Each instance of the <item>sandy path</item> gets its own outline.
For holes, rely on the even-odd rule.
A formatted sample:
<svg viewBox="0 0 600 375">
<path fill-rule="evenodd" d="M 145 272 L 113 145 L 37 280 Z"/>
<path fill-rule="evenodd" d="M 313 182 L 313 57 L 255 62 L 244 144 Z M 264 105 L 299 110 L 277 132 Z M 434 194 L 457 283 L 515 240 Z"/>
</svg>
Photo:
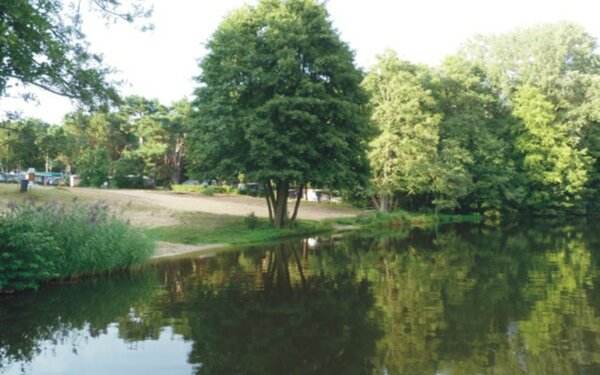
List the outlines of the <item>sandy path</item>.
<svg viewBox="0 0 600 375">
<path fill-rule="evenodd" d="M 68 188 L 76 195 L 106 200 L 110 202 L 116 201 L 122 204 L 130 202 L 134 205 L 146 207 L 152 209 L 160 208 L 175 211 L 198 211 L 217 214 L 223 214 L 245 216 L 253 212 L 260 217 L 268 217 L 268 210 L 264 199 L 245 196 L 220 196 L 206 197 L 194 194 L 188 194 L 141 190 L 107 190 L 76 188 Z M 350 209 L 330 208 L 328 204 L 308 204 L 302 202 L 298 214 L 299 219 L 320 220 L 331 218 L 356 216 L 358 211 Z"/>
</svg>

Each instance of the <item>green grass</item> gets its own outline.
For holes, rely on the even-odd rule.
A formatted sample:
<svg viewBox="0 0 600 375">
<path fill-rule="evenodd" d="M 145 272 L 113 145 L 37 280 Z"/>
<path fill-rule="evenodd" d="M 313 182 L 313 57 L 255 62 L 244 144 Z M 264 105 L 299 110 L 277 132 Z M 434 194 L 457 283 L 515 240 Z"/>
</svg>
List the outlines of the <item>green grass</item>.
<svg viewBox="0 0 600 375">
<path fill-rule="evenodd" d="M 279 229 L 272 228 L 268 220 L 260 218 L 255 229 L 250 229 L 245 222 L 244 217 L 238 216 L 210 214 L 201 212 L 180 214 L 179 218 L 181 223 L 177 225 L 147 229 L 146 234 L 152 239 L 174 243 L 191 244 L 243 244 L 271 242 L 296 237 L 300 237 L 322 232 L 333 231 L 337 225 L 351 226 L 356 230 L 383 230 L 401 227 L 409 228 L 414 227 L 428 227 L 438 224 L 462 222 L 478 222 L 481 217 L 474 215 L 440 215 L 409 213 L 402 210 L 390 213 L 369 212 L 355 217 L 326 220 L 322 222 L 310 221 L 298 221 L 294 227 Z"/>
<path fill-rule="evenodd" d="M 255 229 L 249 229 L 242 216 L 220 215 L 199 212 L 181 214 L 179 218 L 181 223 L 177 225 L 149 229 L 145 232 L 150 238 L 163 241 L 186 244 L 210 244 L 214 243 L 233 244 L 243 244 L 269 242 L 332 230 L 333 226 L 329 223 L 323 223 L 312 221 L 298 221 L 294 227 L 278 229 L 271 227 L 269 220 L 260 218 Z"/>
<path fill-rule="evenodd" d="M 362 229 L 382 229 L 399 227 L 403 226 L 416 227 L 429 227 L 435 225 L 450 223 L 467 222 L 479 222 L 482 218 L 478 215 L 454 215 L 442 214 L 434 215 L 430 213 L 414 213 L 400 210 L 395 212 L 383 213 L 377 211 L 373 211 L 364 213 L 355 217 L 334 219 L 333 222 L 339 225 L 347 225 L 359 227 Z"/>
<path fill-rule="evenodd" d="M 66 189 L 60 187 L 40 188 L 35 188 L 25 193 L 19 192 L 19 185 L 15 184 L 0 184 L 0 205 L 4 206 L 0 208 L 1 211 L 10 202 L 20 202 L 33 201 L 38 203 L 55 202 L 68 202 L 74 199 L 75 195 Z"/>
</svg>

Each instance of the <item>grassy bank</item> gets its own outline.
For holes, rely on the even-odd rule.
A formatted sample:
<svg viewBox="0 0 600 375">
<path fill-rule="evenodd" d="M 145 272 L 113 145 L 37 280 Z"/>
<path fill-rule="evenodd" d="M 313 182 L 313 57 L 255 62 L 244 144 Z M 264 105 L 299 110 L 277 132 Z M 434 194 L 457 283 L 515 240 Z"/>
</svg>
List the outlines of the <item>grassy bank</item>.
<svg viewBox="0 0 600 375">
<path fill-rule="evenodd" d="M 244 217 L 227 215 L 219 215 L 199 212 L 195 213 L 188 213 L 177 215 L 180 223 L 176 225 L 149 229 L 145 233 L 151 238 L 172 243 L 191 244 L 246 244 L 268 242 L 329 232 L 341 229 L 350 230 L 390 230 L 401 227 L 429 227 L 442 224 L 464 222 L 478 222 L 481 218 L 476 215 L 439 215 L 414 213 L 400 211 L 391 213 L 367 212 L 357 216 L 326 220 L 320 222 L 307 220 L 298 221 L 294 227 L 279 229 L 272 228 L 267 219 L 257 219 L 257 223 L 254 229 L 249 228 Z"/>
<path fill-rule="evenodd" d="M 481 221 L 481 216 L 473 214 L 471 215 L 459 215 L 439 214 L 435 215 L 431 213 L 416 213 L 398 210 L 393 212 L 385 213 L 377 211 L 369 211 L 355 217 L 334 219 L 334 222 L 339 225 L 346 225 L 355 227 L 359 229 L 392 229 L 398 227 L 413 227 L 424 228 L 442 224 L 468 222 L 475 223 Z"/>
<path fill-rule="evenodd" d="M 102 189 L 96 194 L 94 190 L 82 189 L 85 194 L 79 194 L 77 189 L 48 188 L 37 188 L 25 194 L 19 193 L 17 185 L 0 185 L 0 212 L 11 201 L 23 202 L 32 200 L 39 203 L 50 202 L 61 202 L 69 205 L 77 195 L 80 201 L 94 202 L 99 197 L 107 199 L 111 207 L 123 210 L 123 214 L 142 228 L 152 227 L 143 231 L 148 238 L 172 243 L 193 245 L 210 244 L 252 244 L 277 241 L 297 237 L 301 237 L 338 230 L 374 230 L 383 232 L 400 228 L 427 227 L 439 224 L 455 222 L 479 222 L 479 216 L 446 215 L 441 214 L 436 216 L 431 213 L 412 213 L 401 211 L 383 214 L 375 211 L 361 212 L 344 205 L 323 203 L 303 202 L 303 207 L 312 209 L 325 206 L 332 215 L 342 215 L 355 214 L 357 216 L 325 220 L 321 222 L 306 220 L 299 221 L 294 227 L 279 230 L 271 227 L 267 219 L 255 218 L 255 228 L 250 228 L 245 217 L 201 212 L 177 212 L 155 205 L 143 199 L 136 200 L 132 203 L 123 204 L 131 198 L 120 196 L 113 196 Z M 144 210 L 153 210 L 147 215 Z"/>
<path fill-rule="evenodd" d="M 199 212 L 178 214 L 180 223 L 176 225 L 149 229 L 145 232 L 150 238 L 168 242 L 186 244 L 212 244 L 216 243 L 231 244 L 243 244 L 269 242 L 323 232 L 332 231 L 334 227 L 332 222 L 298 221 L 295 226 L 290 228 L 276 229 L 271 226 L 268 219 L 256 218 L 255 227 L 251 229 L 246 221 L 246 217 L 227 215 L 221 215 Z"/>
</svg>

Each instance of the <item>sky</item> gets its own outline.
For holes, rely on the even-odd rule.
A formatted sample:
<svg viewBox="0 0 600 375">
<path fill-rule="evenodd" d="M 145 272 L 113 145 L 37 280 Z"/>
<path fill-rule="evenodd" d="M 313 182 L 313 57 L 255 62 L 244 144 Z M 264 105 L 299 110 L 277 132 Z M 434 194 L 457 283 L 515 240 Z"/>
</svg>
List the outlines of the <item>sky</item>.
<svg viewBox="0 0 600 375">
<path fill-rule="evenodd" d="M 333 25 L 354 52 L 357 65 L 366 69 L 374 62 L 375 56 L 388 48 L 395 50 L 402 59 L 437 66 L 445 56 L 452 54 L 469 38 L 476 34 L 502 33 L 547 22 L 570 21 L 580 24 L 594 37 L 600 38 L 600 1 L 594 0 L 328 0 L 326 4 Z M 191 98 L 196 84 L 193 78 L 199 75 L 198 61 L 207 53 L 204 44 L 229 12 L 245 4 L 255 4 L 255 0 L 147 0 L 155 8 L 151 21 L 155 27 L 153 31 L 141 32 L 124 22 L 107 26 L 97 17 L 88 16 L 84 17 L 84 29 L 92 51 L 103 54 L 105 63 L 118 71 L 112 78 L 126 81 L 121 87 L 121 95 L 139 95 L 149 98 L 156 98 L 165 105 L 186 97 Z M 67 99 L 37 91 L 39 104 L 24 104 L 21 99 L 0 98 L 0 115 L 8 110 L 20 110 L 23 116 L 40 118 L 51 123 L 60 123 L 65 114 L 73 110 L 74 106 Z"/>
</svg>

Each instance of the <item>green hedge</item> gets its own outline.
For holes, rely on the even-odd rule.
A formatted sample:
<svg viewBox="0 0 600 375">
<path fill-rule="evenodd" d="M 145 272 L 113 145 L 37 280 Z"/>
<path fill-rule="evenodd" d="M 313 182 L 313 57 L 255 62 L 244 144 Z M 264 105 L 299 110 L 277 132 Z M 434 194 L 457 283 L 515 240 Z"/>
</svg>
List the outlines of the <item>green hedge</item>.
<svg viewBox="0 0 600 375">
<path fill-rule="evenodd" d="M 36 287 L 42 282 L 54 279 L 76 277 L 81 275 L 128 268 L 149 258 L 154 253 L 154 243 L 139 232 L 130 227 L 124 220 L 114 215 L 104 203 L 98 203 L 92 206 L 86 206 L 75 204 L 69 206 L 53 204 L 38 205 L 31 203 L 26 205 L 13 205 L 0 218 L 0 293 Z"/>
<path fill-rule="evenodd" d="M 172 191 L 177 192 L 188 192 L 199 193 L 204 195 L 211 196 L 214 194 L 238 194 L 238 189 L 228 185 L 216 186 L 189 185 L 188 185 L 172 185 Z"/>
</svg>

